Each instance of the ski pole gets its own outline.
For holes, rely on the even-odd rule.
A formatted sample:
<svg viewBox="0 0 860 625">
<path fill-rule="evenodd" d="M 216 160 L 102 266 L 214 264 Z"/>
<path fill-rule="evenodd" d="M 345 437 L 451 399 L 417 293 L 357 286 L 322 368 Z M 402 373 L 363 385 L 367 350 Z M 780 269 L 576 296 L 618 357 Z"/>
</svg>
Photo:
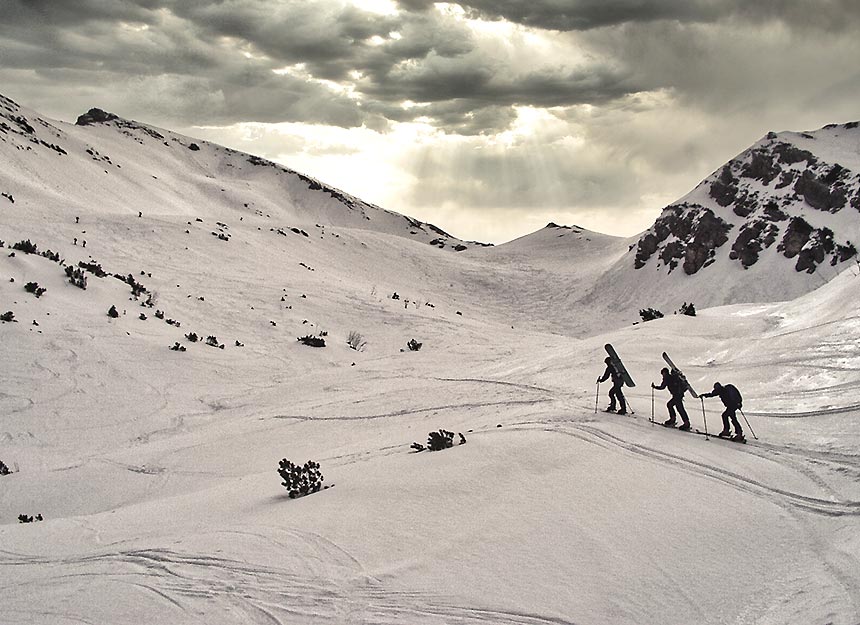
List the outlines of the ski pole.
<svg viewBox="0 0 860 625">
<path fill-rule="evenodd" d="M 654 421 L 654 401 L 655 403 L 654 388 L 652 383 L 651 390 L 651 422 L 653 427 Z"/>
<path fill-rule="evenodd" d="M 594 411 L 596 415 L 598 410 L 599 396 L 599 392 L 600 382 L 598 381 L 596 386 L 595 407 Z"/>
<path fill-rule="evenodd" d="M 706 440 L 709 440 L 709 437 L 707 427 L 706 416 L 704 404 L 704 397 L 700 397 L 701 401 L 703 417 L 705 434 L 706 436 Z"/>
<path fill-rule="evenodd" d="M 751 433 L 752 433 L 755 440 L 759 440 L 752 428 L 750 424 L 742 410 L 742 409 L 738 408 L 741 413 Z"/>
</svg>

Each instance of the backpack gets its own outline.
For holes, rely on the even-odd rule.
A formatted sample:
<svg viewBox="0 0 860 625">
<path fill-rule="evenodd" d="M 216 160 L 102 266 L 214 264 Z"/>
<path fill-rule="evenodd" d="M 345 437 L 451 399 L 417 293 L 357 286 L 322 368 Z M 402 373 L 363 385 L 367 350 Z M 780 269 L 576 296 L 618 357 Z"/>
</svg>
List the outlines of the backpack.
<svg viewBox="0 0 860 625">
<path fill-rule="evenodd" d="M 740 393 L 734 385 L 728 384 L 725 385 L 726 397 L 731 403 L 739 408 L 742 407 L 742 397 Z"/>
</svg>

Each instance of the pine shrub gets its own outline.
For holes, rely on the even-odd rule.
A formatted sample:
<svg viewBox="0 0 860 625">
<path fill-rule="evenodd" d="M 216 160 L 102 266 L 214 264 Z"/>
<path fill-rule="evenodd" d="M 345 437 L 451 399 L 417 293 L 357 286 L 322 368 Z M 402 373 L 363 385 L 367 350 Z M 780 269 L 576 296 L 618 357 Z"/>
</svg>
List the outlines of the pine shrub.
<svg viewBox="0 0 860 625">
<path fill-rule="evenodd" d="M 407 344 L 408 349 L 411 351 L 419 351 L 424 343 L 417 342 L 413 337 Z"/>
<path fill-rule="evenodd" d="M 305 335 L 307 336 L 297 338 L 297 342 L 298 341 L 305 345 L 313 347 L 325 347 L 326 345 L 325 339 L 320 337 L 316 337 L 311 335 Z"/>
<path fill-rule="evenodd" d="M 680 314 L 690 316 L 696 316 L 696 310 L 694 305 L 691 301 L 688 305 L 685 301 L 680 308 L 678 312 Z"/>
<path fill-rule="evenodd" d="M 39 254 L 37 246 L 28 239 L 14 244 L 12 247 L 12 249 L 21 251 L 28 254 Z"/>
<path fill-rule="evenodd" d="M 112 305 L 108 311 L 107 313 L 109 317 L 113 318 L 117 318 L 119 315 L 115 305 Z"/>
<path fill-rule="evenodd" d="M 47 291 L 45 288 L 39 286 L 37 282 L 28 282 L 24 287 L 25 291 L 33 294 L 38 298 Z"/>
<path fill-rule="evenodd" d="M 297 465 L 285 458 L 280 461 L 279 466 L 278 473 L 283 480 L 282 485 L 288 492 L 290 498 L 295 498 L 317 492 L 321 489 L 324 478 L 320 471 L 320 465 L 313 461 L 308 461 L 302 466 Z"/>
<path fill-rule="evenodd" d="M 5 463 L 1 460 L 0 461 L 0 476 L 3 476 L 11 474 L 11 471 Z"/>
<path fill-rule="evenodd" d="M 1 314 L 0 315 L 0 321 L 5 322 L 15 322 L 14 315 L 13 311 L 6 311 L 5 313 Z"/>
<path fill-rule="evenodd" d="M 646 308 L 639 311 L 640 316 L 644 322 L 657 319 L 664 317 L 663 313 L 656 309 L 652 308 Z"/>
<path fill-rule="evenodd" d="M 82 269 L 70 266 L 66 266 L 65 271 L 66 276 L 69 278 L 69 282 L 80 289 L 86 290 L 87 284 L 87 278 Z"/>
</svg>

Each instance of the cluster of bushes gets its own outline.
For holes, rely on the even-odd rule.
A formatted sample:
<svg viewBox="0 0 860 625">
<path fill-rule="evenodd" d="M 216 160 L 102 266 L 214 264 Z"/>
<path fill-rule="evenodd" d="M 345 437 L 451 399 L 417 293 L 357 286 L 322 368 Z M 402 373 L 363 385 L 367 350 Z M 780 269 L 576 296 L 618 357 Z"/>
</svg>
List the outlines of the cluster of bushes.
<svg viewBox="0 0 860 625">
<path fill-rule="evenodd" d="M 128 275 L 124 276 L 121 274 L 114 274 L 114 277 L 128 284 L 131 288 L 132 294 L 136 297 L 140 297 L 144 293 L 148 293 L 148 290 L 140 282 L 136 281 L 133 275 L 129 273 Z"/>
<path fill-rule="evenodd" d="M 690 316 L 696 316 L 696 310 L 694 305 L 691 301 L 688 305 L 685 301 L 677 312 L 679 314 Z"/>
<path fill-rule="evenodd" d="M 170 350 L 174 351 L 185 352 L 186 350 L 185 346 L 181 345 L 179 342 L 175 342 L 174 345 L 169 348 Z"/>
<path fill-rule="evenodd" d="M 304 465 L 300 466 L 285 458 L 279 462 L 278 473 L 283 480 L 282 485 L 288 492 L 290 498 L 295 498 L 307 495 L 329 487 L 323 487 L 322 484 L 324 478 L 320 471 L 320 464 L 313 461 L 308 461 Z"/>
<path fill-rule="evenodd" d="M 108 275 L 103 269 L 100 264 L 94 261 L 90 262 L 78 261 L 78 267 L 92 273 L 98 277 L 102 278 Z"/>
<path fill-rule="evenodd" d="M 5 322 L 17 322 L 14 318 L 14 313 L 11 311 L 7 311 L 4 313 L 0 314 L 0 321 Z"/>
<path fill-rule="evenodd" d="M 407 346 L 410 351 L 419 351 L 424 343 L 417 342 L 414 338 L 407 342 Z"/>
<path fill-rule="evenodd" d="M 19 523 L 29 523 L 42 521 L 43 519 L 42 515 L 38 514 L 34 516 L 23 514 L 19 514 L 18 519 Z"/>
<path fill-rule="evenodd" d="M 207 337 L 205 342 L 207 345 L 222 349 L 224 349 L 224 344 L 219 344 L 218 339 L 213 334 Z"/>
<path fill-rule="evenodd" d="M 66 266 L 65 271 L 66 276 L 69 278 L 69 282 L 80 289 L 86 290 L 87 286 L 87 279 L 85 273 L 81 269 L 70 266 Z"/>
<path fill-rule="evenodd" d="M 37 282 L 28 282 L 24 287 L 25 291 L 34 294 L 38 299 L 46 292 L 46 288 L 39 286 Z"/>
<path fill-rule="evenodd" d="M 437 431 L 433 431 L 428 434 L 428 440 L 426 446 L 416 442 L 412 443 L 411 448 L 419 452 L 424 450 L 435 451 L 441 450 L 453 447 L 454 443 L 454 432 L 441 429 Z M 466 439 L 462 433 L 458 433 L 459 439 L 458 445 L 466 444 Z"/>
</svg>

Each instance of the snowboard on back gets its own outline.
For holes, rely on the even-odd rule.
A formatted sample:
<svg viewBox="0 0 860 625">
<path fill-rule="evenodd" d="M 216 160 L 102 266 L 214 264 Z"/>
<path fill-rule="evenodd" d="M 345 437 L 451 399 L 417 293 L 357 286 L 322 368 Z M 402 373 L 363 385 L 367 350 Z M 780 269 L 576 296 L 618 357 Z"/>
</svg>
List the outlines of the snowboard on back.
<svg viewBox="0 0 860 625">
<path fill-rule="evenodd" d="M 687 389 L 694 398 L 698 398 L 699 396 L 694 390 L 683 373 L 673 362 L 665 351 L 662 354 L 662 356 L 665 361 L 670 367 L 680 378 L 685 385 Z"/>
<path fill-rule="evenodd" d="M 625 385 L 631 387 L 635 387 L 635 383 L 629 374 L 612 345 L 607 343 L 605 346 L 606 351 L 611 359 L 613 365 L 621 375 Z"/>
</svg>

